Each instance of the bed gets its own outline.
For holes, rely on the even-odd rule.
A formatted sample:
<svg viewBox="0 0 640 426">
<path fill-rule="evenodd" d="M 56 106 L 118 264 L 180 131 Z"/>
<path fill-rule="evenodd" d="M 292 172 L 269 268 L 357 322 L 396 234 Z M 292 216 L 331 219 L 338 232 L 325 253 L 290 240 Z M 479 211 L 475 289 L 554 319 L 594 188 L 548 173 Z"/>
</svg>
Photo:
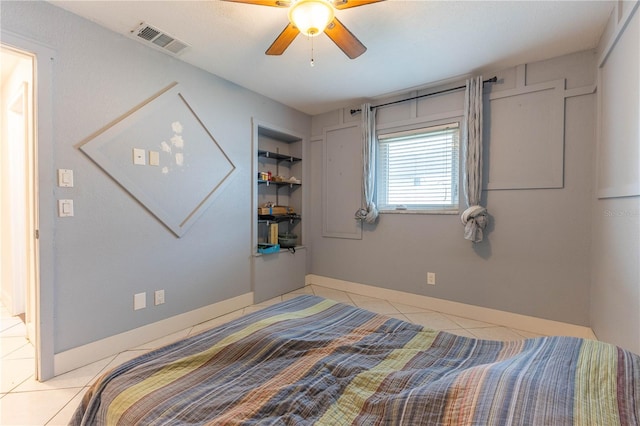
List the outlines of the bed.
<svg viewBox="0 0 640 426">
<path fill-rule="evenodd" d="M 640 423 L 640 356 L 607 343 L 568 337 L 547 337 L 508 342 L 473 339 L 433 330 L 312 295 L 304 295 L 245 316 L 205 332 L 151 352 L 123 364 L 104 374 L 89 388 L 71 420 L 71 425 L 203 425 L 221 424 L 346 425 L 450 425 L 636 425 Z"/>
</svg>

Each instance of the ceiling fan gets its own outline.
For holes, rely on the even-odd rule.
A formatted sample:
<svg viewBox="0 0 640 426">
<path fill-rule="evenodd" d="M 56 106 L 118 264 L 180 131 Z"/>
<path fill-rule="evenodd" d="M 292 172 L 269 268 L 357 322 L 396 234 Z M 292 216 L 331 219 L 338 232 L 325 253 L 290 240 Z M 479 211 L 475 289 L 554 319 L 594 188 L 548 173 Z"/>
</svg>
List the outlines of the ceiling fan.
<svg viewBox="0 0 640 426">
<path fill-rule="evenodd" d="M 323 32 L 350 58 L 354 59 L 363 54 L 367 49 L 335 16 L 335 9 L 341 10 L 383 1 L 385 0 L 225 0 L 225 1 L 284 8 L 288 8 L 289 23 L 266 51 L 266 55 L 281 55 L 293 41 L 299 33 L 312 37 L 316 36 Z"/>
</svg>

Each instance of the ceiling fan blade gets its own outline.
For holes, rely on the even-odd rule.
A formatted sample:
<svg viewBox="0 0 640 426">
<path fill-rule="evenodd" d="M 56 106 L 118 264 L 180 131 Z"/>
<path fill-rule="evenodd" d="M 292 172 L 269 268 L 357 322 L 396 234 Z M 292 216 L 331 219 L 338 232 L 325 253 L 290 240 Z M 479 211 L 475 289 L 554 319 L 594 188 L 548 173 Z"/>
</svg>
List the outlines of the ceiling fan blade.
<svg viewBox="0 0 640 426">
<path fill-rule="evenodd" d="M 292 42 L 300 32 L 293 24 L 289 23 L 268 49 L 264 52 L 268 55 L 281 55 L 287 48 Z"/>
<path fill-rule="evenodd" d="M 354 59 L 363 54 L 368 49 L 336 18 L 334 18 L 324 31 L 327 35 L 349 58 Z"/>
<path fill-rule="evenodd" d="M 258 5 L 274 7 L 290 7 L 291 2 L 287 0 L 224 0 L 222 1 L 242 3 L 254 5 Z"/>
<path fill-rule="evenodd" d="M 351 8 L 365 5 L 382 1 L 385 0 L 334 0 L 334 7 L 338 10 Z"/>
</svg>

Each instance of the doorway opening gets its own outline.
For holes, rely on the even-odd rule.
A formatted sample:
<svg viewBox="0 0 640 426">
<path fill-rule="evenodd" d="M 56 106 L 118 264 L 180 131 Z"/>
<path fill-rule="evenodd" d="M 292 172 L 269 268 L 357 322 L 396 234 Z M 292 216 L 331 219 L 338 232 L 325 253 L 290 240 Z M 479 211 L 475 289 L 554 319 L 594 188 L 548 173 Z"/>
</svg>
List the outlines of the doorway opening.
<svg viewBox="0 0 640 426">
<path fill-rule="evenodd" d="M 34 97 L 35 71 L 35 55 L 3 44 L 0 47 L 1 80 L 0 95 L 0 230 L 2 237 L 0 243 L 0 296 L 2 303 L 11 315 L 21 317 L 25 322 L 26 336 L 37 350 L 37 293 L 39 286 L 38 268 L 37 185 L 36 127 Z M 38 367 L 39 363 L 36 358 L 36 377 L 39 377 Z"/>
</svg>

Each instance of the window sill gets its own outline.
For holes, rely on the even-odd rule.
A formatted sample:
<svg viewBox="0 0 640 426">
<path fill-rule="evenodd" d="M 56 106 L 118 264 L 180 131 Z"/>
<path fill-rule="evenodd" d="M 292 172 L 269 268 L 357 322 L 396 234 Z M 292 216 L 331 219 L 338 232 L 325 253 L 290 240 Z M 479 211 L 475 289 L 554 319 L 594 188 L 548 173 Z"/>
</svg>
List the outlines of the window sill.
<svg viewBox="0 0 640 426">
<path fill-rule="evenodd" d="M 460 213 L 456 210 L 418 210 L 402 209 L 398 210 L 394 209 L 392 210 L 379 210 L 379 214 L 402 214 L 435 215 L 459 215 Z"/>
</svg>

